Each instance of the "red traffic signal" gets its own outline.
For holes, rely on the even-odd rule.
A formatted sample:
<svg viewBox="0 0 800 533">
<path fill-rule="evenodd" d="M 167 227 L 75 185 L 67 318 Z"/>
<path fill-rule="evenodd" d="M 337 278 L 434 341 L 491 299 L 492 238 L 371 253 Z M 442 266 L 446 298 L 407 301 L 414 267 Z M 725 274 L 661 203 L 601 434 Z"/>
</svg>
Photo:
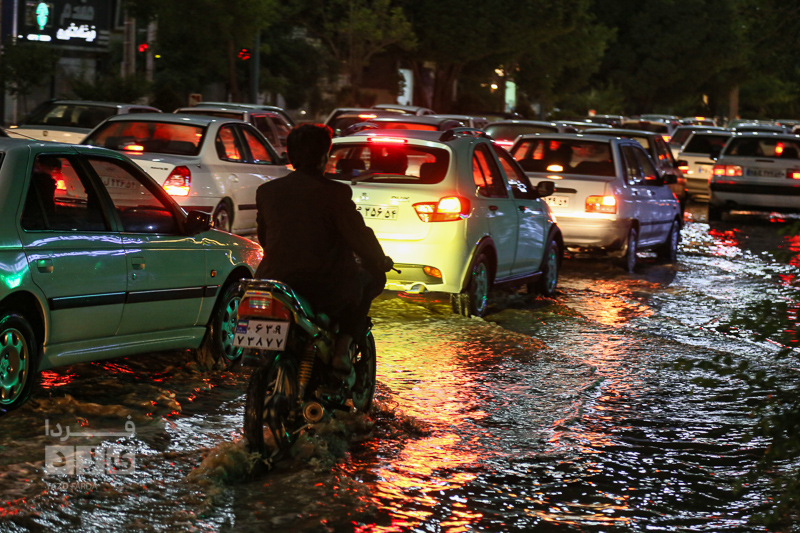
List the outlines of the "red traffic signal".
<svg viewBox="0 0 800 533">
<path fill-rule="evenodd" d="M 247 60 L 250 59 L 250 53 L 247 48 L 242 48 L 239 53 L 238 55 L 239 59 L 243 60 Z"/>
<path fill-rule="evenodd" d="M 138 45 L 138 52 L 145 52 L 148 50 L 149 46 L 147 43 L 143 43 Z"/>
</svg>

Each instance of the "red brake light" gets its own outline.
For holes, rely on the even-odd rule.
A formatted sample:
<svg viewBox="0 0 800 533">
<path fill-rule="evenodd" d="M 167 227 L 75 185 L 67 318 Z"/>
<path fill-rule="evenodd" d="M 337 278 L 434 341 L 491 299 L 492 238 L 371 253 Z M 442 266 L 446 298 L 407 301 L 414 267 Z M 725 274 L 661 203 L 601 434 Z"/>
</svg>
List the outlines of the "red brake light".
<svg viewBox="0 0 800 533">
<path fill-rule="evenodd" d="M 277 299 L 273 298 L 272 293 L 264 291 L 248 290 L 243 296 L 240 302 L 238 312 L 238 317 L 262 317 L 288 320 L 292 318 L 292 311 Z"/>
<path fill-rule="evenodd" d="M 715 165 L 713 168 L 713 175 L 715 176 L 738 177 L 743 175 L 742 171 L 742 167 L 737 165 Z"/>
<path fill-rule="evenodd" d="M 598 213 L 615 214 L 617 211 L 617 204 L 615 196 L 589 196 L 586 198 L 585 211 L 588 213 Z"/>
<path fill-rule="evenodd" d="M 67 189 L 65 182 L 63 179 L 57 179 L 56 182 L 56 190 L 62 191 L 66 191 Z"/>
<path fill-rule="evenodd" d="M 386 144 L 405 144 L 409 141 L 403 138 L 385 137 L 368 137 L 367 142 L 373 143 Z"/>
<path fill-rule="evenodd" d="M 662 135 L 662 139 L 663 138 L 665 142 L 669 143 L 671 139 L 671 137 L 672 136 L 664 134 L 666 135 Z"/>
<path fill-rule="evenodd" d="M 162 185 L 165 191 L 172 196 L 188 196 L 191 186 L 191 171 L 185 166 L 176 166 Z"/>
<path fill-rule="evenodd" d="M 359 113 L 358 118 L 367 120 L 370 119 L 377 118 L 377 115 L 375 114 L 360 114 Z"/>
<path fill-rule="evenodd" d="M 437 202 L 425 202 L 412 204 L 419 218 L 424 222 L 432 222 L 455 221 L 463 219 L 468 217 L 470 212 L 470 202 L 467 198 L 461 197 L 454 196 L 450 197 L 443 197 Z"/>
<path fill-rule="evenodd" d="M 787 173 L 786 177 L 790 179 L 800 180 L 800 169 L 789 169 L 788 171 L 787 169 Z"/>
<path fill-rule="evenodd" d="M 123 148 L 124 151 L 143 152 L 145 148 L 141 145 L 135 144 L 128 144 L 130 145 L 125 145 Z"/>
<path fill-rule="evenodd" d="M 689 171 L 689 166 L 687 165 L 682 165 L 678 167 L 681 172 L 684 173 L 688 173 Z"/>
</svg>

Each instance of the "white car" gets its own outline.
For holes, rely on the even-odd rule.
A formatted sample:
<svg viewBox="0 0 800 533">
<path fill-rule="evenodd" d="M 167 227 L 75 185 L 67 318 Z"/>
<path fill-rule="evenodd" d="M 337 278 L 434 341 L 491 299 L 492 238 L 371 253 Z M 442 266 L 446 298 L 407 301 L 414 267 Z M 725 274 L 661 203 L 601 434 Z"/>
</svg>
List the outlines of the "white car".
<svg viewBox="0 0 800 533">
<path fill-rule="evenodd" d="M 377 236 L 386 254 L 394 259 L 398 271 L 387 273 L 387 289 L 412 293 L 439 292 L 450 294 L 453 311 L 465 315 L 481 316 L 486 312 L 488 292 L 492 287 L 525 285 L 548 296 L 555 292 L 563 245 L 560 232 L 543 197 L 552 192 L 552 182 L 534 188 L 524 173 L 506 151 L 481 132 L 467 127 L 444 131 L 398 130 L 368 130 L 334 139 L 327 170 L 331 178 L 351 183 L 355 204 Z"/>
<path fill-rule="evenodd" d="M 678 153 L 677 158 L 683 163 L 680 168 L 686 179 L 687 194 L 692 198 L 702 197 L 706 199 L 709 195 L 709 181 L 711 177 L 715 161 L 727 141 L 733 133 L 727 130 L 699 130 L 691 133 Z"/>
<path fill-rule="evenodd" d="M 536 134 L 519 136 L 510 152 L 532 181 L 551 180 L 555 185 L 554 194 L 544 198 L 556 216 L 562 232 L 566 249 L 576 255 L 598 255 L 611 258 L 630 273 L 637 264 L 637 252 L 641 250 L 655 250 L 660 258 L 668 262 L 675 262 L 682 223 L 680 205 L 667 184 L 675 180 L 674 176 L 661 176 L 650 157 L 638 141 L 627 138 L 585 134 Z"/>
<path fill-rule="evenodd" d="M 70 143 L 77 144 L 95 127 L 109 117 L 120 114 L 135 113 L 146 113 L 161 112 L 157 108 L 150 106 L 122 103 L 73 100 L 55 100 L 43 103 L 33 110 L 24 120 L 21 124 L 9 126 L 7 130 L 10 137 Z"/>
<path fill-rule="evenodd" d="M 739 133 L 732 136 L 727 142 L 714 167 L 710 183 L 710 195 L 708 211 L 708 220 L 713 221 L 720 220 L 725 213 L 735 210 L 784 211 L 800 212 L 800 136 L 790 134 L 753 133 Z"/>
<path fill-rule="evenodd" d="M 218 118 L 202 115 L 159 114 L 120 115 L 109 118 L 88 135 L 81 144 L 102 146 L 124 152 L 157 181 L 184 208 L 212 213 L 216 228 L 238 234 L 250 234 L 256 231 L 256 190 L 262 183 L 288 174 L 287 159 L 279 155 L 259 131 L 250 124 L 238 120 Z"/>
</svg>

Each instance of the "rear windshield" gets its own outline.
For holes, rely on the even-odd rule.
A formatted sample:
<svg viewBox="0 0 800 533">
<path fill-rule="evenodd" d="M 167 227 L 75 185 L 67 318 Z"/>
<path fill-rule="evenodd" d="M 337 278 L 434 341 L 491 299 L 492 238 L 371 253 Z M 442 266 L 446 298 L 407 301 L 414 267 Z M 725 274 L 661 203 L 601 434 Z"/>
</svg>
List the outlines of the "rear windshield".
<svg viewBox="0 0 800 533">
<path fill-rule="evenodd" d="M 234 119 L 245 120 L 245 114 L 241 112 L 237 111 L 228 111 L 210 110 L 203 108 L 202 109 L 182 110 L 178 114 L 191 114 Z"/>
<path fill-rule="evenodd" d="M 414 184 L 435 184 L 443 181 L 447 172 L 450 158 L 447 149 L 375 141 L 356 144 L 352 143 L 333 145 L 326 170 L 327 175 L 334 179 L 348 181 Z"/>
<path fill-rule="evenodd" d="M 731 135 L 721 135 L 697 133 L 691 136 L 689 140 L 683 148 L 683 153 L 696 153 L 710 155 L 713 153 L 719 154 L 727 141 Z"/>
<path fill-rule="evenodd" d="M 502 125 L 490 124 L 485 128 L 485 132 L 494 139 L 499 140 L 514 140 L 520 135 L 538 133 L 553 133 L 558 132 L 557 126 L 537 125 Z"/>
<path fill-rule="evenodd" d="M 168 154 L 175 155 L 197 155 L 205 132 L 203 127 L 186 124 L 179 124 L 149 121 L 126 120 L 110 122 L 87 138 L 83 143 L 119 150 L 123 150 L 134 153 L 139 152 Z"/>
<path fill-rule="evenodd" d="M 24 125 L 58 126 L 90 129 L 95 127 L 107 118 L 117 114 L 117 109 L 113 107 L 82 104 L 64 104 L 53 103 L 36 108 L 25 121 Z"/>
<path fill-rule="evenodd" d="M 438 126 L 429 124 L 423 124 L 410 122 L 394 121 L 383 121 L 377 122 L 372 122 L 382 129 L 415 130 L 430 131 L 438 131 Z"/>
<path fill-rule="evenodd" d="M 732 139 L 726 149 L 724 155 L 744 157 L 765 157 L 787 159 L 797 159 L 800 152 L 800 142 L 792 140 L 760 137 L 744 137 Z"/>
<path fill-rule="evenodd" d="M 623 122 L 623 128 L 634 129 L 642 131 L 646 131 L 658 133 L 665 134 L 669 133 L 669 129 L 667 125 L 663 123 L 649 122 Z"/>
<path fill-rule="evenodd" d="M 511 155 L 519 162 L 521 167 L 527 172 L 552 172 L 599 176 L 615 176 L 615 169 L 609 144 L 596 141 L 543 139 L 527 139 L 521 142 L 514 149 Z"/>
<path fill-rule="evenodd" d="M 670 144 L 681 145 L 684 143 L 695 130 L 690 128 L 680 129 L 679 127 L 673 134 L 670 141 Z"/>
</svg>

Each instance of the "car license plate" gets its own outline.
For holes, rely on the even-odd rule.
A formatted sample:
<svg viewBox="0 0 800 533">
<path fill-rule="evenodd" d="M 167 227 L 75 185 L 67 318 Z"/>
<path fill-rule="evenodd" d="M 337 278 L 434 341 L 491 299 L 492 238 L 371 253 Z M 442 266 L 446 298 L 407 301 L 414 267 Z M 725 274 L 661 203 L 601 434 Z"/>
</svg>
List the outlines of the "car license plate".
<svg viewBox="0 0 800 533">
<path fill-rule="evenodd" d="M 563 196 L 556 196 L 550 195 L 552 196 L 546 196 L 542 199 L 544 199 L 545 203 L 552 207 L 568 207 L 569 201 L 569 197 Z"/>
<path fill-rule="evenodd" d="M 234 346 L 246 348 L 262 349 L 267 350 L 282 350 L 285 346 L 289 328 L 289 321 L 277 321 L 246 319 L 241 319 L 237 321 L 233 342 Z"/>
<path fill-rule="evenodd" d="M 779 169 L 747 169 L 746 174 L 750 177 L 758 177 L 781 178 L 786 177 L 786 171 Z"/>
<path fill-rule="evenodd" d="M 375 219 L 396 220 L 398 208 L 393 206 L 362 205 L 357 204 L 357 211 L 359 211 L 365 219 Z"/>
</svg>

